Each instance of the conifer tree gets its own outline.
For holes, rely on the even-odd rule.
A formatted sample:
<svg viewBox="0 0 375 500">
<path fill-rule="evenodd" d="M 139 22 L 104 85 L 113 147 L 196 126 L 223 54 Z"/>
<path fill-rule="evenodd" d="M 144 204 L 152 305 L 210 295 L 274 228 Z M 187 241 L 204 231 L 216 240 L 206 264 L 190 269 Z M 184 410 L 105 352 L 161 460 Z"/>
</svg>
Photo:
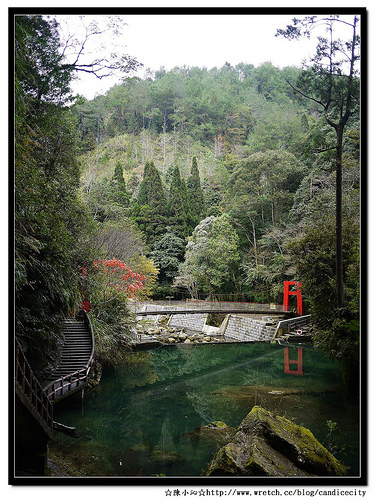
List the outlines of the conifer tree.
<svg viewBox="0 0 375 500">
<path fill-rule="evenodd" d="M 146 162 L 142 182 L 140 186 L 138 197 L 138 203 L 140 206 L 144 205 L 148 205 L 159 214 L 165 215 L 167 203 L 161 178 L 159 173 L 153 162 Z"/>
<path fill-rule="evenodd" d="M 187 186 L 188 194 L 191 216 L 191 222 L 192 228 L 193 230 L 206 215 L 206 208 L 203 191 L 201 187 L 200 177 L 197 163 L 197 159 L 194 155 L 192 162 L 191 175 L 187 181 Z"/>
<path fill-rule="evenodd" d="M 112 179 L 111 187 L 112 195 L 112 199 L 117 203 L 122 206 L 127 207 L 129 206 L 130 196 L 126 189 L 126 186 L 123 174 L 123 169 L 120 162 L 117 162 Z"/>
<path fill-rule="evenodd" d="M 149 162 L 146 162 L 145 165 L 143 175 L 143 179 L 140 185 L 137 201 L 140 206 L 148 204 L 149 199 L 150 195 L 150 186 L 151 176 L 150 171 L 151 167 Z"/>
<path fill-rule="evenodd" d="M 181 178 L 181 191 L 183 196 L 185 212 L 186 213 L 187 229 L 187 236 L 189 236 L 192 232 L 195 226 L 192 221 L 193 217 L 191 211 L 187 186 L 187 184 L 184 178 Z"/>
<path fill-rule="evenodd" d="M 167 213 L 167 202 L 166 197 L 159 172 L 152 161 L 146 162 L 144 170 L 143 179 L 141 183 L 137 200 L 132 210 L 133 218 L 144 233 L 148 244 L 153 244 L 156 239 L 163 233 L 167 221 L 166 217 Z"/>
<path fill-rule="evenodd" d="M 190 229 L 189 219 L 191 218 L 189 212 L 189 205 L 186 184 L 183 178 L 181 178 L 179 168 L 176 166 L 173 171 L 172 177 L 168 207 L 169 222 L 175 233 L 181 238 L 185 238 L 189 235 Z"/>
</svg>

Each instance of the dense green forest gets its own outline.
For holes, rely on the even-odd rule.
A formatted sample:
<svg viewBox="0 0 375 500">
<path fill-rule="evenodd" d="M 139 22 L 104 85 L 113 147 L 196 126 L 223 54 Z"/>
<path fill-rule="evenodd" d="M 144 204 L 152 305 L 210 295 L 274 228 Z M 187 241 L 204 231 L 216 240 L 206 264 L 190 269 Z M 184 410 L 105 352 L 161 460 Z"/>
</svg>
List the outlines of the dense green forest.
<svg viewBox="0 0 375 500">
<path fill-rule="evenodd" d="M 251 64 L 225 65 L 220 68 L 177 67 L 168 72 L 162 68 L 144 78 L 127 77 L 105 94 L 90 100 L 71 95 L 69 85 L 79 66 L 64 62 L 57 22 L 37 16 L 19 16 L 15 25 L 15 271 L 16 333 L 32 358 L 39 359 L 41 349 L 56 344 L 58 323 L 84 298 L 89 296 L 103 360 L 117 356 L 119 337 L 130 328 L 126 304 L 130 289 L 111 288 L 113 294 L 105 295 L 109 285 L 94 263 L 116 259 L 130 267 L 126 280 L 134 280 L 136 298 L 205 297 L 282 303 L 283 280 L 301 280 L 307 312 L 311 313 L 320 333 L 316 338 L 336 359 L 344 360 L 347 380 L 356 381 L 359 336 L 360 146 L 359 77 L 355 70 L 359 40 L 356 32 L 346 47 L 353 63 L 346 74 L 341 64 L 326 67 L 322 61 L 339 47 L 320 42 L 315 59 L 308 68 L 289 67 L 280 69 L 267 62 L 257 67 Z M 337 265 L 337 236 L 341 231 L 341 264 Z M 343 297 L 338 299 L 337 281 L 342 282 Z"/>
</svg>

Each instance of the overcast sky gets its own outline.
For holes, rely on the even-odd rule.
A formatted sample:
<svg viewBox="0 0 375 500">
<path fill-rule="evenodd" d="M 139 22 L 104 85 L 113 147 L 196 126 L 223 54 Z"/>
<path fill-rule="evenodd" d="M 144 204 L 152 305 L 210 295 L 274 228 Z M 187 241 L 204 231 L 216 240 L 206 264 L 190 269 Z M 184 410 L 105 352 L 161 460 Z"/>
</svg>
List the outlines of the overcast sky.
<svg viewBox="0 0 375 500">
<path fill-rule="evenodd" d="M 204 15 L 144 15 L 123 16 L 127 24 L 124 30 L 121 42 L 128 54 L 134 57 L 145 66 L 138 72 L 138 76 L 143 77 L 146 69 L 157 70 L 164 66 L 168 71 L 176 66 L 196 66 L 210 68 L 223 66 L 227 62 L 234 66 L 241 62 L 252 64 L 256 66 L 269 61 L 280 68 L 291 65 L 300 66 L 303 59 L 314 53 L 317 40 L 303 40 L 291 42 L 275 35 L 277 28 L 284 28 L 292 19 L 292 15 Z M 116 83 L 120 83 L 120 79 L 110 79 L 99 81 L 92 77 L 85 77 L 73 85 L 74 90 L 89 99 L 103 93 Z"/>
</svg>

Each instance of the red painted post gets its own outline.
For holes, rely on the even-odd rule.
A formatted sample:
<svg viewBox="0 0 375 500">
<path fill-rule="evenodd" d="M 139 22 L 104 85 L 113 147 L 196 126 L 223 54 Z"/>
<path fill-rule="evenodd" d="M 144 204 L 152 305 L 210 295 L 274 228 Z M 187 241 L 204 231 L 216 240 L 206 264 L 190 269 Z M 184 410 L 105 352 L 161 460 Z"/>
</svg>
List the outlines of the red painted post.
<svg viewBox="0 0 375 500">
<path fill-rule="evenodd" d="M 283 311 L 289 311 L 290 302 L 289 287 L 289 281 L 284 281 L 284 288 L 283 307 Z"/>
<path fill-rule="evenodd" d="M 297 295 L 297 313 L 302 316 L 304 313 L 304 306 L 302 298 L 301 288 L 302 286 L 302 282 L 292 281 L 284 281 L 284 292 L 283 307 L 283 311 L 289 311 L 290 305 L 290 295 Z M 296 291 L 290 290 L 290 286 L 297 286 Z"/>
</svg>

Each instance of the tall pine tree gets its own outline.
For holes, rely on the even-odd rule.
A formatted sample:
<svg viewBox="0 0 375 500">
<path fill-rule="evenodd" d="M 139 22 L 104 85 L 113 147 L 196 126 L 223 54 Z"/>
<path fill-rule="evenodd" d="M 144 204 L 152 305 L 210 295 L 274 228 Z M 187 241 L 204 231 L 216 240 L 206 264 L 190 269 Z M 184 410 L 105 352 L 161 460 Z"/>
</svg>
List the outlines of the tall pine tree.
<svg viewBox="0 0 375 500">
<path fill-rule="evenodd" d="M 149 162 L 146 162 L 145 165 L 143 175 L 143 179 L 140 185 L 138 195 L 137 201 L 139 206 L 145 205 L 148 204 L 150 198 L 151 184 L 151 166 Z"/>
<path fill-rule="evenodd" d="M 112 179 L 111 186 L 112 198 L 114 202 L 122 206 L 127 207 L 129 206 L 130 196 L 126 189 L 125 181 L 123 175 L 123 169 L 120 162 L 117 162 Z"/>
<path fill-rule="evenodd" d="M 167 221 L 167 201 L 160 175 L 153 162 L 146 162 L 144 170 L 143 179 L 140 186 L 138 197 L 132 212 L 133 218 L 145 235 L 147 243 L 151 244 L 163 234 Z"/>
<path fill-rule="evenodd" d="M 180 238 L 186 238 L 189 234 L 191 229 L 190 226 L 190 221 L 191 217 L 190 214 L 189 203 L 186 184 L 183 178 L 181 178 L 179 169 L 177 166 L 173 169 L 168 206 L 169 224 Z"/>
<path fill-rule="evenodd" d="M 191 217 L 191 224 L 193 229 L 198 225 L 201 220 L 205 218 L 206 214 L 206 208 L 203 191 L 201 187 L 200 177 L 198 167 L 197 159 L 194 155 L 192 162 L 191 175 L 187 181 L 187 186 L 190 209 Z"/>
<path fill-rule="evenodd" d="M 138 197 L 138 203 L 140 206 L 144 205 L 148 205 L 159 214 L 165 215 L 167 203 L 164 190 L 159 172 L 152 161 L 150 162 L 146 162 L 142 182 L 140 186 Z"/>
</svg>

